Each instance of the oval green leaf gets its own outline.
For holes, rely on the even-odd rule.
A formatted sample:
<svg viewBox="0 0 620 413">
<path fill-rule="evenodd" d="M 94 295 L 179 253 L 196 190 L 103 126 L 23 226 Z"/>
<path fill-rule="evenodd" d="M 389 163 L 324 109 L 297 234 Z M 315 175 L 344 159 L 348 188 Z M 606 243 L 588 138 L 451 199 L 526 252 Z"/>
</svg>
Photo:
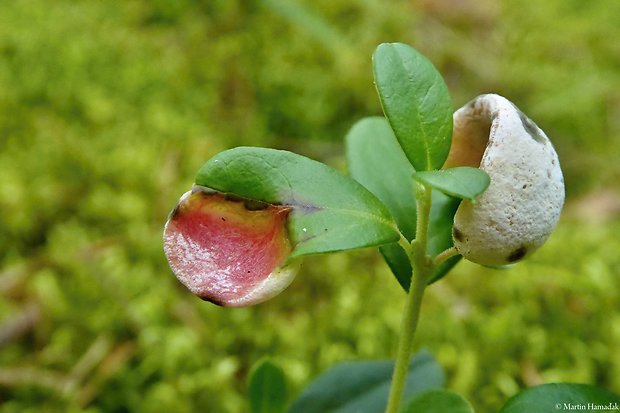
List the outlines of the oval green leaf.
<svg viewBox="0 0 620 413">
<path fill-rule="evenodd" d="M 409 291 L 413 270 L 408 256 L 406 252 L 399 243 L 391 243 L 393 244 L 384 245 L 379 248 L 381 254 L 395 277 L 401 286 L 405 291 Z"/>
<path fill-rule="evenodd" d="M 265 359 L 257 363 L 253 368 L 250 374 L 249 389 L 249 395 L 250 409 L 251 413 L 281 413 L 285 411 L 287 399 L 286 380 L 285 376 L 281 368 L 271 361 Z"/>
<path fill-rule="evenodd" d="M 397 241 L 400 236 L 388 209 L 371 193 L 356 181 L 321 163 L 291 152 L 264 148 L 240 147 L 222 152 L 211 159 L 198 171 L 195 184 L 251 200 L 256 200 L 273 204 L 290 206 L 293 210 L 289 215 L 287 225 L 294 248 L 290 258 L 306 255 L 381 245 Z"/>
<path fill-rule="evenodd" d="M 568 383 L 551 383 L 530 388 L 522 391 L 507 401 L 505 405 L 501 408 L 500 413 L 544 413 L 564 411 L 615 411 L 620 410 L 620 396 L 601 388 L 592 385 Z"/>
<path fill-rule="evenodd" d="M 429 235 L 427 249 L 429 255 L 433 257 L 453 246 L 452 235 L 453 218 L 461 201 L 460 199 L 451 197 L 433 189 L 432 194 L 432 205 L 429 226 Z M 394 275 L 405 291 L 409 291 L 412 273 L 412 267 L 405 251 L 398 243 L 392 243 L 380 247 L 380 251 Z M 436 268 L 433 274 L 429 279 L 428 284 L 432 284 L 442 278 L 463 258 L 459 255 L 449 259 Z"/>
<path fill-rule="evenodd" d="M 404 154 L 387 120 L 381 117 L 363 118 L 353 126 L 346 137 L 346 151 L 349 170 L 352 177 L 366 187 L 387 206 L 404 236 L 410 241 L 414 238 L 416 222 L 416 202 L 412 177 L 415 171 Z M 429 235 L 428 252 L 433 256 L 452 246 L 452 221 L 460 200 L 449 197 L 437 191 L 433 191 L 433 201 L 429 226 Z M 412 270 L 409 260 L 405 252 L 397 242 L 380 246 L 380 251 L 398 281 L 405 290 L 409 288 Z M 431 277 L 430 282 L 436 281 L 444 275 L 459 261 L 460 257 L 454 257 L 441 265 Z"/>
<path fill-rule="evenodd" d="M 450 148 L 452 132 L 452 108 L 448 89 L 441 75 L 429 60 L 410 46 L 399 43 L 385 43 L 378 46 L 373 56 L 373 66 L 375 83 L 384 112 L 405 154 L 417 171 L 440 169 L 446 159 Z"/>
<path fill-rule="evenodd" d="M 336 365 L 321 375 L 307 387 L 289 409 L 287 413 L 382 413 L 386 406 L 394 365 L 392 361 L 362 361 L 360 362 L 344 362 Z M 413 358 L 409 366 L 408 376 L 403 396 L 408 398 L 423 391 L 435 388 L 439 388 L 443 385 L 444 377 L 442 369 L 428 351 L 422 351 Z"/>
<path fill-rule="evenodd" d="M 474 413 L 472 406 L 460 395 L 452 391 L 443 390 L 431 390 L 415 396 L 412 400 L 407 403 L 401 413 Z"/>
<path fill-rule="evenodd" d="M 349 172 L 354 179 L 362 184 L 383 202 L 388 207 L 400 230 L 408 240 L 412 240 L 415 235 L 416 223 L 416 201 L 413 183 L 411 176 L 415 172 L 399 145 L 389 124 L 384 117 L 369 117 L 360 120 L 353 126 L 346 136 L 346 154 Z"/>
<path fill-rule="evenodd" d="M 488 187 L 490 183 L 490 177 L 486 172 L 480 169 L 471 167 L 457 167 L 453 168 L 433 171 L 423 171 L 414 173 L 413 178 L 418 181 L 451 196 L 475 202 L 476 197 L 485 191 Z"/>
</svg>

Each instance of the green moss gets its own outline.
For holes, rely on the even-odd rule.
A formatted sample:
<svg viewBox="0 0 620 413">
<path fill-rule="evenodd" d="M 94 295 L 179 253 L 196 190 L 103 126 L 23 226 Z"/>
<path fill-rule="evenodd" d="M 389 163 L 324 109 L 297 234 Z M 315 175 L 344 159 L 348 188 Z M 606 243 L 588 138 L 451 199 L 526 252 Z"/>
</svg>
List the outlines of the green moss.
<svg viewBox="0 0 620 413">
<path fill-rule="evenodd" d="M 607 186 L 618 196 L 619 104 L 617 3 L 504 1 L 499 9 L 482 1 L 454 14 L 448 2 L 407 2 L 283 1 L 121 2 L 0 1 L 0 331 L 32 304 L 40 314 L 27 331 L 0 344 L 0 412 L 59 411 L 189 411 L 238 412 L 246 410 L 245 382 L 250 366 L 264 355 L 273 356 L 284 368 L 295 391 L 325 368 L 342 359 L 393 357 L 404 295 L 376 252 L 368 251 L 309 258 L 291 288 L 273 300 L 250 309 L 221 309 L 194 298 L 175 281 L 162 253 L 161 234 L 166 216 L 204 161 L 220 150 L 240 144 L 285 148 L 341 166 L 343 134 L 359 117 L 381 113 L 373 88 L 370 55 L 380 41 L 410 42 L 430 58 L 445 76 L 457 107 L 479 93 L 495 91 L 510 97 L 552 137 L 565 171 L 569 196 Z M 464 263 L 429 290 L 416 345 L 431 348 L 448 371 L 449 385 L 472 399 L 478 412 L 495 411 L 516 388 L 542 380 L 587 381 L 620 392 L 620 356 L 614 352 L 620 337 L 617 221 L 598 224 L 565 219 L 547 245 L 530 259 L 502 272 Z"/>
</svg>

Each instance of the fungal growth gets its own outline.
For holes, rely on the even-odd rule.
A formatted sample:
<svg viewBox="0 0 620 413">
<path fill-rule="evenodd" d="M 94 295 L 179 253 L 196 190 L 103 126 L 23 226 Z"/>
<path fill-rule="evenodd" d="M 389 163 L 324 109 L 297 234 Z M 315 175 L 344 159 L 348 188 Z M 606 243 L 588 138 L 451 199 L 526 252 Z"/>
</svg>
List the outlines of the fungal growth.
<svg viewBox="0 0 620 413">
<path fill-rule="evenodd" d="M 564 201 L 564 181 L 557 154 L 548 138 L 541 129 L 512 103 L 499 95 L 487 94 L 478 97 L 454 113 L 454 131 L 451 149 L 444 167 L 466 166 L 479 167 L 491 177 L 490 187 L 474 202 L 462 201 L 454 218 L 453 241 L 456 249 L 468 260 L 485 265 L 503 265 L 518 261 L 529 255 L 543 244 L 557 224 Z"/>
<path fill-rule="evenodd" d="M 248 306 L 264 301 L 278 294 L 290 284 L 297 272 L 297 265 L 285 263 L 292 250 L 286 227 L 286 220 L 291 208 L 228 196 L 196 185 L 192 190 L 184 194 L 168 219 L 164 231 L 164 250 L 170 266 L 178 279 L 191 291 L 202 299 L 224 306 Z"/>
</svg>

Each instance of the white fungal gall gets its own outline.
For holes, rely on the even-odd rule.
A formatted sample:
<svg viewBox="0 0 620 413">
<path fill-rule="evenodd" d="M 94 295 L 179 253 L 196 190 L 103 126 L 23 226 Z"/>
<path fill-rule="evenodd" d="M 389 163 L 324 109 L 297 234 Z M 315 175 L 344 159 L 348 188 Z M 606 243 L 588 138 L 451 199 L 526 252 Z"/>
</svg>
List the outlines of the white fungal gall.
<svg viewBox="0 0 620 413">
<path fill-rule="evenodd" d="M 491 177 L 490 187 L 474 202 L 463 201 L 458 209 L 454 219 L 453 239 L 456 249 L 468 260 L 485 265 L 503 265 L 517 261 L 532 253 L 544 243 L 557 224 L 564 201 L 564 181 L 557 154 L 545 133 L 512 103 L 499 95 L 487 94 L 478 97 L 454 113 L 454 132 L 451 150 L 444 167 L 465 166 L 479 167 Z"/>
<path fill-rule="evenodd" d="M 236 198 L 195 186 L 192 190 L 184 194 L 168 219 L 164 231 L 164 249 L 169 265 L 181 283 L 200 298 L 224 306 L 248 306 L 267 300 L 284 290 L 292 281 L 298 270 L 298 263 L 284 265 L 292 250 L 286 227 L 286 221 L 290 208 L 283 206 Z"/>
</svg>

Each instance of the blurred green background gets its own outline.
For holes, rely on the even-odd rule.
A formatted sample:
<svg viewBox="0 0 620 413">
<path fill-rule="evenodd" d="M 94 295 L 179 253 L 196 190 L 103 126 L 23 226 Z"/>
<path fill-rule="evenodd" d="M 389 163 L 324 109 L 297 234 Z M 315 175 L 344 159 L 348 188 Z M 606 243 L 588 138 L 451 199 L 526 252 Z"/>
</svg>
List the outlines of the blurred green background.
<svg viewBox="0 0 620 413">
<path fill-rule="evenodd" d="M 285 368 L 293 396 L 311 379 L 338 360 L 391 358 L 394 354 L 404 294 L 374 249 L 309 258 L 291 287 L 272 301 L 247 309 L 223 309 L 201 301 L 182 288 L 167 267 L 160 239 L 166 216 L 204 161 L 219 151 L 240 144 L 290 149 L 344 170 L 343 135 L 358 118 L 381 113 L 373 86 L 370 56 L 379 42 L 408 42 L 430 58 L 447 78 L 455 109 L 480 93 L 497 92 L 512 100 L 547 132 L 557 148 L 565 173 L 568 199 L 562 222 L 547 244 L 528 261 L 499 272 L 464 262 L 428 291 L 416 347 L 429 347 L 447 371 L 448 387 L 463 393 L 480 413 L 493 412 L 521 387 L 552 381 L 588 382 L 620 393 L 620 24 L 620 1 L 530 0 L 454 0 L 383 1 L 379 0 L 137 0 L 117 1 L 9 0 L 0 2 L 0 412 L 244 412 L 247 371 L 260 357 L 271 356 Z"/>
</svg>

